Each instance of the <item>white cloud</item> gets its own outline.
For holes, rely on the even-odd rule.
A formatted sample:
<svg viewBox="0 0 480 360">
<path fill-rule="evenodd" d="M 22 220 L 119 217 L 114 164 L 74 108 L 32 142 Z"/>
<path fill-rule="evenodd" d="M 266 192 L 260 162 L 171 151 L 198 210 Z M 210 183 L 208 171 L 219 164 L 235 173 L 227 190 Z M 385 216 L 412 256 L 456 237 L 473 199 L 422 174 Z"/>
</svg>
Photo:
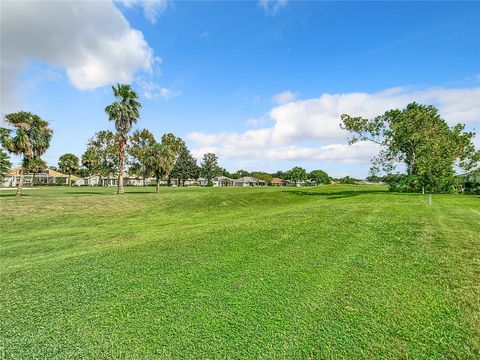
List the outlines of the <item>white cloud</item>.
<svg viewBox="0 0 480 360">
<path fill-rule="evenodd" d="M 170 89 L 161 86 L 151 81 L 137 81 L 140 87 L 145 98 L 150 100 L 160 98 L 169 99 L 177 96 L 181 94 L 181 91 L 174 91 Z"/>
<path fill-rule="evenodd" d="M 276 94 L 272 97 L 273 102 L 279 105 L 281 105 L 292 102 L 297 99 L 297 94 L 290 91 L 283 91 L 283 92 Z"/>
<path fill-rule="evenodd" d="M 288 0 L 258 0 L 258 5 L 266 12 L 264 13 L 270 16 L 273 16 L 277 14 L 279 10 L 287 5 Z"/>
<path fill-rule="evenodd" d="M 64 69 L 71 83 L 80 90 L 92 89 L 117 82 L 130 82 L 134 74 L 139 71 L 151 73 L 157 59 L 140 31 L 131 28 L 128 22 L 112 1 L 54 1 L 50 2 L 32 1 L 6 1 L 2 3 L 1 20 L 2 43 L 1 60 L 1 104 L 2 112 L 18 110 L 18 103 L 16 81 L 22 69 L 32 61 L 42 62 L 57 68 Z"/>
<path fill-rule="evenodd" d="M 167 9 L 168 5 L 168 0 L 121 0 L 121 2 L 125 7 L 130 8 L 134 6 L 138 6 L 142 7 L 145 16 L 147 20 L 153 24 L 155 24 L 158 17 Z"/>
<path fill-rule="evenodd" d="M 209 134 L 198 132 L 187 134 L 188 139 L 197 144 L 196 154 L 200 155 L 207 151 L 214 151 L 221 157 L 227 159 L 258 159 L 308 161 L 322 161 L 336 163 L 367 163 L 378 151 L 378 146 L 368 143 L 359 143 L 352 146 L 347 145 L 348 133 L 340 128 L 340 115 L 344 113 L 371 118 L 393 108 L 401 108 L 413 101 L 436 105 L 445 119 L 452 125 L 458 122 L 466 123 L 471 127 L 480 125 L 480 88 L 432 88 L 420 90 L 404 88 L 393 88 L 375 93 L 324 94 L 317 98 L 292 102 L 273 108 L 269 113 L 274 126 L 250 130 L 240 133 L 227 133 Z"/>
</svg>

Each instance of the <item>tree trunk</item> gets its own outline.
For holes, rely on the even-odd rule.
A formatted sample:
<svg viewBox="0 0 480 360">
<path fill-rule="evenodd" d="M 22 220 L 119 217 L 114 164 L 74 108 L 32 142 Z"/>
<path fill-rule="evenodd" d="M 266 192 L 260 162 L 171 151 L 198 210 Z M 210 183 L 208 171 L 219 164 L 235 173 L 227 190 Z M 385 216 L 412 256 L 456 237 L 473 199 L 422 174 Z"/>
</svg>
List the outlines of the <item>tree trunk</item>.
<svg viewBox="0 0 480 360">
<path fill-rule="evenodd" d="M 124 144 L 125 146 L 123 139 L 119 142 L 120 151 L 119 152 L 119 166 L 117 194 L 122 194 L 124 193 L 123 180 L 124 158 Z"/>
<path fill-rule="evenodd" d="M 70 188 L 71 186 L 71 174 L 68 174 L 68 181 Z"/>
<path fill-rule="evenodd" d="M 32 175 L 32 181 L 31 186 L 34 187 L 35 176 L 35 172 L 33 172 Z"/>
<path fill-rule="evenodd" d="M 20 178 L 19 182 L 17 186 L 16 196 L 21 196 L 23 183 L 24 176 L 23 172 L 23 168 L 21 168 L 20 171 Z"/>
<path fill-rule="evenodd" d="M 160 178 L 158 177 L 156 177 L 156 192 L 159 193 L 160 183 Z"/>
</svg>

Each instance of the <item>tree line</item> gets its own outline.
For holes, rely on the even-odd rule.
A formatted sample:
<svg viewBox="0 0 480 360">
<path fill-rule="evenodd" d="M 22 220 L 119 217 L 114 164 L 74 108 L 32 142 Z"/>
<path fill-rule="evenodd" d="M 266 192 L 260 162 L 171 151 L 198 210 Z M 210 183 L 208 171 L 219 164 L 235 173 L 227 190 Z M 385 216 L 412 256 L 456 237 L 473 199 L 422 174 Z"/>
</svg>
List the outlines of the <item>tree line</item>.
<svg viewBox="0 0 480 360">
<path fill-rule="evenodd" d="M 295 167 L 285 172 L 279 171 L 275 173 L 239 171 L 231 173 L 220 167 L 216 154 L 208 153 L 203 156 L 200 167 L 182 139 L 171 133 L 164 134 L 159 140 L 147 129 L 136 130 L 130 135 L 131 127 L 139 120 L 141 104 L 135 91 L 127 84 L 118 84 L 112 88 L 115 101 L 104 108 L 107 118 L 115 124 L 115 132 L 104 130 L 98 132 L 88 141 L 86 150 L 79 159 L 76 155 L 68 153 L 61 156 L 58 163 L 58 169 L 69 176 L 68 182 L 71 186 L 71 175 L 76 174 L 82 176 L 97 175 L 104 178 L 117 177 L 117 194 L 124 193 L 124 173 L 127 166 L 129 174 L 145 179 L 155 177 L 157 193 L 162 179 L 169 181 L 173 178 L 177 179 L 179 185 L 184 185 L 187 180 L 203 176 L 211 186 L 213 178 L 220 176 L 236 179 L 246 176 L 251 176 L 267 182 L 280 178 L 296 183 L 308 180 L 315 184 L 327 184 L 332 180 L 324 170 L 314 170 L 309 173 L 301 167 Z M 395 191 L 414 191 L 449 192 L 458 190 L 459 180 L 454 171 L 455 166 L 465 171 L 474 170 L 480 159 L 480 153 L 473 144 L 474 132 L 465 131 L 463 123 L 450 128 L 435 107 L 413 103 L 402 110 L 394 109 L 372 119 L 366 119 L 345 114 L 341 115 L 341 127 L 353 134 L 349 141 L 350 145 L 363 140 L 373 142 L 382 147 L 379 155 L 372 160 L 370 180 L 383 180 Z M 22 111 L 3 116 L 10 128 L 0 128 L 1 145 L 10 153 L 22 157 L 17 195 L 21 195 L 24 172 L 37 173 L 45 170 L 47 165 L 41 158 L 48 148 L 53 134 L 48 122 L 29 112 Z M 5 174 L 11 165 L 7 154 L 0 147 L 0 173 Z M 337 181 L 347 184 L 357 182 L 348 176 Z M 394 171 L 403 164 L 405 171 Z"/>
</svg>

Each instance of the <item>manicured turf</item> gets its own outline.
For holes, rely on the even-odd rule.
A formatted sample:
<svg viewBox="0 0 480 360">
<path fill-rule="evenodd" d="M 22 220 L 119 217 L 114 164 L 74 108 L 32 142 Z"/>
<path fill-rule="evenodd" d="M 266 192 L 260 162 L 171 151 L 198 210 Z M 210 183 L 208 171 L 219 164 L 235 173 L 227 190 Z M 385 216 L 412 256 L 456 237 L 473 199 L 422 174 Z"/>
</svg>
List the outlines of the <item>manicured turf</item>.
<svg viewBox="0 0 480 360">
<path fill-rule="evenodd" d="M 379 186 L 331 186 L 310 188 L 162 188 L 159 195 L 151 188 L 127 188 L 127 194 L 115 197 L 113 188 L 55 188 L 26 190 L 23 199 L 14 198 L 13 191 L 1 191 L 1 310 L 0 333 L 3 356 L 10 359 L 211 358 L 406 358 L 417 359 L 450 358 L 474 359 L 480 357 L 480 198 L 467 196 L 433 195 L 433 206 L 428 206 L 427 197 L 417 194 L 392 194 Z"/>
</svg>

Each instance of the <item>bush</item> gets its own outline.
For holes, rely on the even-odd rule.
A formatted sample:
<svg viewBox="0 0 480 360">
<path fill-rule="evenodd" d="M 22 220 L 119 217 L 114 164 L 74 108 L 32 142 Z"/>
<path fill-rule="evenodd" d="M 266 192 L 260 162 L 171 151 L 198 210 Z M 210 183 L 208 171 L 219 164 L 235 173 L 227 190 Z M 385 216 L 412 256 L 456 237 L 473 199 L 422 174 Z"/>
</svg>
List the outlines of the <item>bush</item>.
<svg viewBox="0 0 480 360">
<path fill-rule="evenodd" d="M 464 192 L 465 194 L 480 195 L 480 182 L 470 181 L 466 181 L 464 184 Z"/>
<path fill-rule="evenodd" d="M 389 186 L 389 190 L 395 192 L 422 192 L 422 187 L 425 192 L 434 193 L 450 193 L 455 192 L 459 187 L 458 181 L 454 176 L 442 177 L 438 177 L 438 178 L 431 176 L 427 178 L 422 178 L 416 175 L 398 174 L 387 174 L 383 179 L 385 183 Z M 422 184 L 428 184 L 423 187 Z"/>
<path fill-rule="evenodd" d="M 348 177 L 350 176 L 345 176 L 347 177 L 342 178 L 339 180 L 340 184 L 352 184 L 352 185 L 357 183 L 357 180 L 353 178 Z"/>
</svg>

